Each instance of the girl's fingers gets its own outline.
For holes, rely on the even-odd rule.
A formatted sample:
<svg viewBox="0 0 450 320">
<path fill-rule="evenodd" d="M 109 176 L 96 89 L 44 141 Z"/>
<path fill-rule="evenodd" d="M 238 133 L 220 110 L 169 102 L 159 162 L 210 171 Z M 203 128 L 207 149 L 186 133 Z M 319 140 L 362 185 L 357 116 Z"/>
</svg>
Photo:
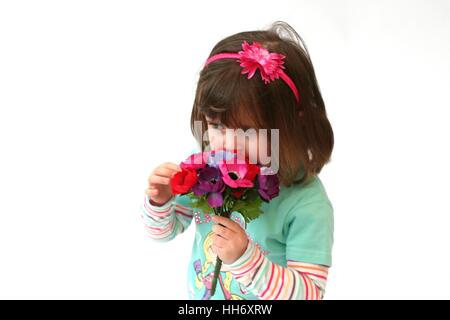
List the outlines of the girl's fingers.
<svg viewBox="0 0 450 320">
<path fill-rule="evenodd" d="M 177 172 L 177 171 L 170 168 L 162 167 L 157 167 L 159 168 L 155 169 L 153 174 L 164 177 L 172 178 L 173 174 Z"/>
<path fill-rule="evenodd" d="M 212 244 L 211 246 L 213 250 L 216 254 L 218 254 L 222 248 L 215 244 Z"/>
<path fill-rule="evenodd" d="M 240 232 L 241 226 L 232 220 L 228 218 L 220 216 L 214 215 L 212 219 L 212 221 L 234 232 Z"/>
<path fill-rule="evenodd" d="M 148 184 L 155 183 L 157 182 L 152 182 L 154 178 L 152 177 L 157 176 L 159 176 L 165 178 L 172 178 L 175 173 L 181 171 L 181 169 L 178 165 L 171 163 L 166 163 L 162 165 L 161 165 L 154 170 L 150 175 L 148 179 Z M 166 182 L 162 183 L 159 184 L 169 184 Z M 157 179 L 155 180 L 159 180 L 161 179 Z"/>
<path fill-rule="evenodd" d="M 181 169 L 179 165 L 173 163 L 167 162 L 162 165 L 162 167 L 169 169 L 170 169 L 177 172 L 180 171 L 181 171 Z"/>
<path fill-rule="evenodd" d="M 151 175 L 149 179 L 149 183 L 151 184 L 155 184 L 168 185 L 170 184 L 170 178 L 158 176 L 159 175 Z"/>
<path fill-rule="evenodd" d="M 220 249 L 222 249 L 226 244 L 227 240 L 223 238 L 222 238 L 216 234 L 213 239 L 213 244 Z"/>
<path fill-rule="evenodd" d="M 212 231 L 217 235 L 223 238 L 228 240 L 229 239 L 232 237 L 232 233 L 234 233 L 235 232 L 230 229 L 229 229 L 217 224 L 214 224 L 212 227 Z"/>
<path fill-rule="evenodd" d="M 158 190 L 159 189 L 153 186 L 151 186 L 147 188 L 146 191 L 147 192 Z"/>
<path fill-rule="evenodd" d="M 160 192 L 156 189 L 152 189 L 148 188 L 147 190 L 146 188 L 146 193 L 149 197 L 153 197 L 158 195 L 159 193 Z"/>
</svg>

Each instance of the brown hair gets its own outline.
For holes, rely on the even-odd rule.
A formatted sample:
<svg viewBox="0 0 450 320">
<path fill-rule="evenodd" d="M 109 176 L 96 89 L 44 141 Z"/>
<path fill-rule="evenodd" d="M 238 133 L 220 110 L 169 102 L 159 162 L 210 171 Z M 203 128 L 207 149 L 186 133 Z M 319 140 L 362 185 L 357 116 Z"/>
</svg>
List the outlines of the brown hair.
<svg viewBox="0 0 450 320">
<path fill-rule="evenodd" d="M 278 79 L 267 84 L 261 79 L 259 71 L 250 79 L 241 74 L 242 68 L 234 59 L 219 59 L 201 70 L 197 86 L 191 117 L 191 129 L 194 136 L 204 150 L 209 144 L 194 128 L 194 121 L 202 121 L 203 128 L 207 127 L 206 116 L 219 119 L 225 125 L 230 128 L 279 129 L 279 167 L 278 176 L 285 186 L 308 182 L 321 171 L 322 167 L 330 160 L 334 142 L 333 131 L 326 114 L 325 105 L 321 95 L 310 56 L 303 40 L 289 24 L 278 20 L 267 30 L 241 32 L 225 38 L 215 45 L 209 56 L 224 52 L 237 52 L 242 50 L 242 44 L 244 40 L 250 44 L 255 41 L 261 43 L 267 50 L 285 55 L 284 70 L 297 87 L 300 95 L 300 103 L 297 102 L 293 93 L 284 80 Z M 301 179 L 295 179 L 300 172 L 304 173 Z"/>
</svg>

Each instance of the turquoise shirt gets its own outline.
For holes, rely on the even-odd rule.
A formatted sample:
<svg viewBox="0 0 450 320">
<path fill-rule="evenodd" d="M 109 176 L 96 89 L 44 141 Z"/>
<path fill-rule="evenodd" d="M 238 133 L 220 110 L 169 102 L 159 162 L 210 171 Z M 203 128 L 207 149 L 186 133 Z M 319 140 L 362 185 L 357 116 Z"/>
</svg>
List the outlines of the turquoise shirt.
<svg viewBox="0 0 450 320">
<path fill-rule="evenodd" d="M 332 253 L 334 222 L 332 205 L 320 179 L 316 176 L 306 185 L 293 185 L 289 187 L 281 186 L 279 196 L 268 203 L 264 202 L 262 206 L 263 214 L 246 225 L 241 213 L 234 211 L 230 217 L 244 228 L 249 238 L 253 240 L 266 257 L 271 261 L 285 267 L 287 266 L 287 260 L 292 260 L 328 266 L 332 265 Z M 189 299 L 199 300 L 206 299 L 220 299 L 257 300 L 258 298 L 250 292 L 230 275 L 232 274 L 222 267 L 215 295 L 211 297 L 209 292 L 214 272 L 216 257 L 211 248 L 213 223 L 211 219 L 212 215 L 194 209 L 193 219 L 196 229 L 191 258 L 187 272 Z M 174 201 L 188 207 L 190 199 L 186 196 L 176 196 Z M 190 220 L 183 220 L 185 224 L 183 230 L 190 224 Z"/>
</svg>

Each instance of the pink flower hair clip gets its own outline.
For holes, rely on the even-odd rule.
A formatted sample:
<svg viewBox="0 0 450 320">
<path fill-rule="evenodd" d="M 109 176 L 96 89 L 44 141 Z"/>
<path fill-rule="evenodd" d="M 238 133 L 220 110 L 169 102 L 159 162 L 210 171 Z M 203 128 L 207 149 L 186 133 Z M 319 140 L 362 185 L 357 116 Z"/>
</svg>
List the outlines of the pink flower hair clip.
<svg viewBox="0 0 450 320">
<path fill-rule="evenodd" d="M 237 58 L 237 61 L 243 69 L 241 74 L 248 74 L 247 79 L 251 79 L 253 77 L 257 70 L 259 70 L 263 81 L 267 84 L 276 79 L 280 78 L 288 85 L 295 95 L 297 102 L 301 101 L 300 100 L 299 94 L 297 89 L 291 78 L 282 70 L 286 68 L 283 65 L 285 56 L 279 53 L 271 53 L 258 42 L 254 42 L 250 45 L 245 40 L 242 45 L 242 50 L 237 53 L 229 52 L 231 53 L 220 53 L 213 56 L 208 59 L 205 64 L 204 67 L 217 60 L 225 58 Z"/>
</svg>

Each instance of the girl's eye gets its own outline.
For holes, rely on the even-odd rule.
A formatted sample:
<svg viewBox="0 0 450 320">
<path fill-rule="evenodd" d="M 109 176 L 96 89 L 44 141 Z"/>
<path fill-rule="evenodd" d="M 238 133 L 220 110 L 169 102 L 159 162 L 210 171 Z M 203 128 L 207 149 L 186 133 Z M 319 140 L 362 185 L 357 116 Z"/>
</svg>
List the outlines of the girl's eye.
<svg viewBox="0 0 450 320">
<path fill-rule="evenodd" d="M 214 129 L 220 130 L 224 130 L 226 128 L 221 124 L 213 123 L 209 123 L 210 126 Z"/>
</svg>

